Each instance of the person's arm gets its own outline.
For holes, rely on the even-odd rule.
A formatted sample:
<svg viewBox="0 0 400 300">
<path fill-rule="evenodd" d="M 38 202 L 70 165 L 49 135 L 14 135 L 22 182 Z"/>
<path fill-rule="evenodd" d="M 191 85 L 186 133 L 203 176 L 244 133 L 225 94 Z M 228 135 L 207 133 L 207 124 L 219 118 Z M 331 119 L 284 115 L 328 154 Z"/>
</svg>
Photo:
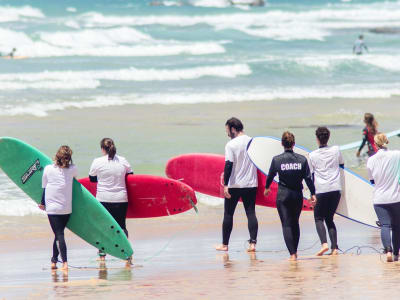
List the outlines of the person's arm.
<svg viewBox="0 0 400 300">
<path fill-rule="evenodd" d="M 357 157 L 359 157 L 361 152 L 367 141 L 367 137 L 368 133 L 367 134 L 367 129 L 364 129 L 363 132 L 363 139 L 361 144 L 356 154 Z"/>
<path fill-rule="evenodd" d="M 126 176 L 129 175 L 130 175 L 134 174 L 133 170 L 131 166 L 128 161 L 124 158 L 123 160 L 123 164 L 125 168 L 126 172 Z"/>
<path fill-rule="evenodd" d="M 94 182 L 92 183 L 98 182 L 97 177 L 97 167 L 95 161 L 95 159 L 92 163 L 92 164 L 89 171 L 89 178 L 90 182 Z"/>
<path fill-rule="evenodd" d="M 367 52 L 369 52 L 369 51 L 365 43 L 362 43 L 362 45 Z"/>
<path fill-rule="evenodd" d="M 304 179 L 309 189 L 312 196 L 316 195 L 315 194 L 315 188 L 314 181 L 313 183 L 312 177 L 309 166 L 307 159 L 305 162 L 304 169 Z"/>
<path fill-rule="evenodd" d="M 47 175 L 46 167 L 43 172 L 42 181 L 42 186 L 43 190 L 42 195 L 41 202 L 38 206 L 41 210 L 45 210 L 45 190 L 48 182 Z"/>
<path fill-rule="evenodd" d="M 375 185 L 375 182 L 373 177 L 372 172 L 369 165 L 368 166 L 368 161 L 367 164 L 368 179 L 369 178 L 371 184 L 374 185 Z"/>
<path fill-rule="evenodd" d="M 225 198 L 230 199 L 231 196 L 229 192 L 228 186 L 230 177 L 232 172 L 234 160 L 234 154 L 232 150 L 229 146 L 228 143 L 225 148 L 225 158 L 224 177 L 224 194 Z"/>
<path fill-rule="evenodd" d="M 344 168 L 344 159 L 340 150 L 338 151 L 339 153 L 339 166 L 340 168 Z"/>
<path fill-rule="evenodd" d="M 43 188 L 42 196 L 41 201 L 41 205 L 45 206 L 45 190 L 47 189 Z"/>
<path fill-rule="evenodd" d="M 275 159 L 273 159 L 271 163 L 267 178 L 265 186 L 266 191 L 267 190 L 269 189 L 272 182 L 277 173 L 277 169 L 275 167 Z"/>
<path fill-rule="evenodd" d="M 225 161 L 224 174 L 224 186 L 227 186 L 229 182 L 230 177 L 232 172 L 233 166 L 233 162 L 229 161 Z"/>
</svg>

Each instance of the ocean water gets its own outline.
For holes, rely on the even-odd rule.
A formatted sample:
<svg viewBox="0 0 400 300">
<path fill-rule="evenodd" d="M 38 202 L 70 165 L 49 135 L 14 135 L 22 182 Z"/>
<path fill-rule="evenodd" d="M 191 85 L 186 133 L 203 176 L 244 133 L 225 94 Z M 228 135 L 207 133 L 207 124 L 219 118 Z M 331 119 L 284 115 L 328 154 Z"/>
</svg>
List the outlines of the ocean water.
<svg viewBox="0 0 400 300">
<path fill-rule="evenodd" d="M 400 72 L 399 37 L 393 34 L 377 34 L 370 31 L 376 27 L 400 27 L 400 1 L 313 1 L 269 0 L 264 7 L 231 6 L 227 0 L 147 1 L 57 1 L 1 0 L 0 5 L 0 52 L 4 55 L 14 47 L 18 49 L 15 55 L 28 58 L 17 60 L 0 59 L 0 116 L 11 116 L 29 114 L 44 118 L 52 110 L 62 110 L 74 107 L 103 107 L 112 105 L 139 104 L 210 103 L 253 100 L 320 98 L 385 98 L 400 94 L 399 77 Z M 370 53 L 360 56 L 352 56 L 352 44 L 359 34 L 364 34 Z"/>
<path fill-rule="evenodd" d="M 0 117 L 10 118 L 16 122 L 32 117 L 46 121 L 54 112 L 83 108 L 105 109 L 116 106 L 161 104 L 165 105 L 239 103 L 246 101 L 277 101 L 289 99 L 298 103 L 308 99 L 357 101 L 362 98 L 377 101 L 400 96 L 400 35 L 374 33 L 374 28 L 389 27 L 400 28 L 400 1 L 310 0 L 269 0 L 264 7 L 253 7 L 246 5 L 231 5 L 225 0 L 151 0 L 120 1 L 114 0 L 78 1 L 74 0 L 66 1 L 0 0 L 0 51 L 4 56 L 15 47 L 18 60 L 0 59 Z M 0 172 L 0 215 L 40 214 L 33 203 Z M 320 113 L 317 120 L 331 122 L 339 118 L 349 126 L 356 126 L 359 134 L 364 106 Z M 360 56 L 352 55 L 353 43 L 360 33 L 364 35 L 370 52 Z M 162 165 L 158 158 L 166 155 L 161 147 L 153 158 L 145 159 L 145 153 L 139 155 L 146 163 Z M 222 205 L 220 200 L 199 196 L 201 202 L 207 205 Z M 215 143 L 204 151 L 223 149 L 223 140 L 220 145 Z M 206 143 L 208 133 L 200 131 L 202 141 Z M 52 141 L 49 137 L 44 150 L 49 150 Z M 183 143 L 176 143 L 176 152 L 181 149 Z M 189 129 L 184 136 L 191 138 Z M 80 132 L 81 128 L 74 128 L 74 133 Z"/>
</svg>

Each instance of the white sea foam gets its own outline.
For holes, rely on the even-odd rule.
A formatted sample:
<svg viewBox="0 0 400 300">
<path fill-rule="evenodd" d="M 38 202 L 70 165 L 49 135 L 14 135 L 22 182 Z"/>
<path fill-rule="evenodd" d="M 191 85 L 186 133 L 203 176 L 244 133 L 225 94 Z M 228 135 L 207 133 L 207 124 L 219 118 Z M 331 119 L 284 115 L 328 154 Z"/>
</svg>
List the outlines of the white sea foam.
<svg viewBox="0 0 400 300">
<path fill-rule="evenodd" d="M 232 88 L 228 90 L 221 90 L 212 92 L 163 93 L 146 95 L 140 94 L 136 94 L 104 96 L 93 96 L 92 98 L 79 101 L 75 100 L 62 100 L 50 102 L 46 101 L 32 103 L 20 102 L 9 105 L 0 105 L 0 115 L 10 116 L 21 115 L 33 115 L 39 117 L 45 117 L 50 111 L 63 110 L 73 108 L 77 109 L 127 105 L 132 104 L 142 105 L 159 104 L 169 105 L 178 104 L 219 103 L 224 103 L 250 101 L 269 101 L 283 99 L 290 99 L 294 100 L 305 99 L 330 99 L 334 98 L 363 99 L 386 98 L 400 95 L 400 87 L 396 84 L 378 84 L 369 86 L 352 84 L 342 84 L 344 85 L 326 86 L 267 88 L 261 88 L 248 90 Z"/>
<path fill-rule="evenodd" d="M 222 8 L 231 6 L 231 5 L 228 0 L 193 0 L 189 2 L 194 6 L 203 7 L 211 7 Z"/>
<path fill-rule="evenodd" d="M 0 52 L 10 51 L 10 44 L 17 48 L 17 55 L 21 56 L 38 57 L 79 56 L 160 56 L 183 55 L 201 55 L 223 53 L 225 52 L 225 48 L 217 42 L 187 42 L 155 40 L 150 36 L 132 28 L 124 27 L 119 28 L 105 29 L 88 29 L 81 31 L 46 33 L 39 33 L 40 40 L 32 39 L 24 33 L 6 29 L 0 29 Z M 80 26 L 77 22 L 71 26 Z"/>
<path fill-rule="evenodd" d="M 9 6 L 0 6 L 0 23 L 3 22 L 11 22 L 18 21 L 24 18 L 43 18 L 46 16 L 39 9 L 31 7 L 32 6 L 13 7 Z"/>
<path fill-rule="evenodd" d="M 30 200 L 31 199 L 9 179 L 4 173 L 0 172 L 0 183 L 1 187 L 0 194 L 0 216 L 22 216 L 29 215 L 44 214 L 37 206 L 34 201 Z"/>
<path fill-rule="evenodd" d="M 241 31 L 249 35 L 280 40 L 294 40 L 298 39 L 323 40 L 330 34 L 332 29 L 362 28 L 371 28 L 379 26 L 398 26 L 400 17 L 400 4 L 394 2 L 365 5 L 353 5 L 339 4 L 320 9 L 313 9 L 305 11 L 293 11 L 271 10 L 264 12 L 234 13 L 230 14 L 183 16 L 179 15 L 120 16 L 104 15 L 94 12 L 83 14 L 78 19 L 84 27 L 136 26 L 159 25 L 181 27 L 193 26 L 201 24 L 206 24 L 218 30 L 223 29 L 233 29 Z M 213 6 L 224 6 L 223 2 L 207 0 L 201 0 L 194 3 Z"/>
<path fill-rule="evenodd" d="M 66 11 L 74 13 L 78 11 L 77 10 L 75 7 L 68 7 L 67 6 Z"/>
<path fill-rule="evenodd" d="M 234 64 L 236 65 L 208 66 L 180 69 L 142 69 L 134 68 L 114 70 L 78 71 L 67 71 L 28 73 L 18 73 L 0 74 L 0 90 L 44 89 L 59 89 L 63 90 L 84 89 L 95 89 L 101 85 L 100 80 L 133 81 L 171 81 L 196 79 L 207 76 L 230 78 L 234 78 L 238 76 L 244 76 L 252 74 L 250 67 L 246 64 Z"/>
</svg>

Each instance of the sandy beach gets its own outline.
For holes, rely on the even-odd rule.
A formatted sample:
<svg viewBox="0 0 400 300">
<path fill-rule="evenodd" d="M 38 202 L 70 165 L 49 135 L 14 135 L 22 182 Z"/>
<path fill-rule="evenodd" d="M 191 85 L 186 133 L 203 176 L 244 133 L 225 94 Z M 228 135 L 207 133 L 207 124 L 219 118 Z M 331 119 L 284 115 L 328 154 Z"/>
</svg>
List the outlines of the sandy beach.
<svg viewBox="0 0 400 300">
<path fill-rule="evenodd" d="M 242 204 L 238 206 L 229 253 L 216 252 L 213 246 L 220 242 L 220 228 L 223 211 L 222 207 L 210 208 L 200 204 L 198 216 L 193 212 L 167 218 L 143 220 L 128 220 L 128 227 L 135 252 L 135 264 L 131 270 L 124 269 L 122 261 L 108 257 L 105 268 L 96 263 L 96 250 L 68 232 L 66 236 L 68 245 L 70 269 L 67 275 L 62 271 L 52 272 L 49 268 L 51 233 L 45 217 L 35 217 L 36 223 L 26 234 L 7 236 L 3 229 L 16 225 L 21 226 L 21 220 L 14 223 L 12 219 L 2 227 L 0 243 L 1 252 L 0 263 L 0 299 L 59 299 L 63 298 L 72 299 L 103 299 L 114 297 L 121 299 L 159 297 L 166 299 L 227 299 L 274 299 L 278 298 L 291 299 L 341 299 L 356 298 L 371 299 L 384 296 L 390 299 L 393 292 L 392 288 L 400 278 L 399 263 L 388 264 L 371 248 L 362 248 L 359 254 L 355 248 L 336 257 L 330 256 L 314 257 L 319 245 L 311 213 L 303 213 L 301 219 L 300 259 L 295 263 L 287 261 L 288 255 L 284 245 L 276 209 L 258 207 L 257 213 L 260 224 L 258 251 L 252 254 L 246 253 L 247 225 Z M 336 217 L 340 249 L 345 250 L 357 245 L 380 248 L 379 231 Z"/>
</svg>

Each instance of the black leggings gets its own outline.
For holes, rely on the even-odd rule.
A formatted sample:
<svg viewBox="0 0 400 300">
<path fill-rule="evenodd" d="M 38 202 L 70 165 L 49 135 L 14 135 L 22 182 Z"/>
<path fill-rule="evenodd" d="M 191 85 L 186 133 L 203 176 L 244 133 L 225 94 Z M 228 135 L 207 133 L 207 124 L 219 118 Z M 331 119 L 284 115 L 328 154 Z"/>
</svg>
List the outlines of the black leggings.
<svg viewBox="0 0 400 300">
<path fill-rule="evenodd" d="M 126 219 L 128 204 L 128 202 L 115 203 L 105 202 L 101 202 L 101 203 L 111 215 L 119 225 L 125 233 L 128 238 L 128 232 L 126 228 Z"/>
<path fill-rule="evenodd" d="M 67 262 L 67 249 L 64 236 L 64 231 L 70 217 L 70 214 L 67 214 L 63 215 L 48 215 L 49 222 L 53 232 L 55 234 L 55 238 L 53 244 L 53 255 L 51 259 L 52 264 L 53 263 L 57 263 L 59 254 L 61 253 L 62 262 Z M 57 244 L 58 241 L 58 246 Z"/>
<path fill-rule="evenodd" d="M 331 243 L 331 249 L 338 249 L 337 240 L 337 231 L 333 219 L 341 197 L 341 191 L 333 191 L 331 192 L 316 194 L 317 200 L 314 210 L 314 216 L 316 227 L 317 232 L 320 238 L 321 244 L 327 243 L 326 230 L 324 224 L 324 220 L 329 231 L 328 232 Z"/>
<path fill-rule="evenodd" d="M 303 196 L 301 191 L 297 191 L 291 190 L 285 187 L 279 186 L 278 191 L 276 204 L 282 225 L 283 234 L 286 245 L 290 255 L 296 254 L 299 242 L 300 236 L 299 218 L 300 216 L 303 204 Z"/>
<path fill-rule="evenodd" d="M 248 221 L 248 228 L 250 235 L 250 243 L 256 243 L 257 239 L 258 227 L 258 221 L 256 217 L 255 208 L 255 204 L 257 189 L 256 187 L 252 188 L 230 188 L 229 191 L 231 198 L 229 199 L 225 198 L 224 205 L 224 216 L 222 229 L 223 237 L 223 244 L 228 246 L 233 224 L 233 216 L 238 202 L 241 197 L 244 205 Z"/>
</svg>

